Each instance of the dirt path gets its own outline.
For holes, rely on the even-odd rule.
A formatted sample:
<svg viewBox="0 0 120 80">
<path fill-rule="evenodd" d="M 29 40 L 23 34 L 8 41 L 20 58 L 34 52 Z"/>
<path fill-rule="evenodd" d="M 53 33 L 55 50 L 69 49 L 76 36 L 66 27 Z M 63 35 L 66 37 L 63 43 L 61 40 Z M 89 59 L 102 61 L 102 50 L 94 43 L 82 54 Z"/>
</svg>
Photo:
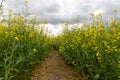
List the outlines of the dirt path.
<svg viewBox="0 0 120 80">
<path fill-rule="evenodd" d="M 83 80 L 79 77 L 81 76 L 67 65 L 65 63 L 64 59 L 60 56 L 58 55 L 56 51 L 52 50 L 51 51 L 48 58 L 44 59 L 46 60 L 41 63 L 43 64 L 38 65 L 35 69 L 35 71 L 33 71 L 33 77 L 32 75 L 31 80 Z"/>
</svg>

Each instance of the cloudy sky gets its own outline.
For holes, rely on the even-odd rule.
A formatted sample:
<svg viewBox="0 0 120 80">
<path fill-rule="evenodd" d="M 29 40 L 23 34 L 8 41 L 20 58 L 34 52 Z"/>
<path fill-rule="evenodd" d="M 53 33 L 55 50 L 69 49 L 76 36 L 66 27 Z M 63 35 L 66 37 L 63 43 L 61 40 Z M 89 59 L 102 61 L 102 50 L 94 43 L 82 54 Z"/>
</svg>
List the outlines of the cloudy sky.
<svg viewBox="0 0 120 80">
<path fill-rule="evenodd" d="M 107 17 L 109 17 L 113 15 L 113 10 L 116 9 L 120 10 L 120 0 L 28 0 L 29 2 L 29 6 L 31 14 L 32 13 L 34 13 L 38 15 L 37 18 L 42 20 L 46 19 L 50 22 L 48 23 L 50 24 L 46 25 L 50 27 L 48 29 L 51 31 L 49 32 L 54 32 L 54 34 L 59 33 L 61 32 L 59 31 L 62 31 L 61 25 L 62 26 L 60 23 L 63 21 L 71 23 L 74 22 L 71 20 L 75 20 L 79 14 L 79 19 L 80 23 L 82 23 L 82 19 L 86 17 L 90 18 L 89 17 L 91 13 L 92 13 L 96 14 L 101 13 L 105 15 Z M 24 5 L 24 0 L 6 0 L 7 8 L 11 8 L 18 12 L 22 11 L 22 8 L 23 10 L 25 6 Z"/>
</svg>

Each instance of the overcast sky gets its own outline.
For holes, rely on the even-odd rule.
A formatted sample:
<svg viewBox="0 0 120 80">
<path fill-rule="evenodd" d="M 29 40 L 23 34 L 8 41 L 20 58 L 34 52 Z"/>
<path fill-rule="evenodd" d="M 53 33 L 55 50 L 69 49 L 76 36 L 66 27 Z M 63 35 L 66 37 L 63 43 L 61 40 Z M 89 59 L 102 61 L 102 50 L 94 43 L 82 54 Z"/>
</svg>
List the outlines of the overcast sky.
<svg viewBox="0 0 120 80">
<path fill-rule="evenodd" d="M 29 2 L 30 11 L 31 13 L 35 13 L 39 16 L 37 18 L 42 20 L 47 19 L 48 19 L 49 23 L 49 25 L 53 26 L 53 28 L 54 30 L 58 30 L 58 32 L 60 31 L 57 29 L 61 29 L 62 28 L 58 28 L 58 26 L 61 22 L 62 21 L 70 22 L 71 24 L 71 20 L 76 19 L 78 14 L 81 22 L 81 20 L 82 18 L 89 17 L 90 14 L 92 13 L 96 14 L 101 13 L 108 17 L 112 16 L 113 14 L 113 10 L 116 9 L 120 10 L 120 0 L 28 0 Z M 11 8 L 19 12 L 24 8 L 24 0 L 8 0 L 6 1 L 7 7 L 7 8 Z M 55 25 L 57 28 L 54 27 Z M 52 31 L 52 28 L 50 28 L 51 29 Z"/>
</svg>

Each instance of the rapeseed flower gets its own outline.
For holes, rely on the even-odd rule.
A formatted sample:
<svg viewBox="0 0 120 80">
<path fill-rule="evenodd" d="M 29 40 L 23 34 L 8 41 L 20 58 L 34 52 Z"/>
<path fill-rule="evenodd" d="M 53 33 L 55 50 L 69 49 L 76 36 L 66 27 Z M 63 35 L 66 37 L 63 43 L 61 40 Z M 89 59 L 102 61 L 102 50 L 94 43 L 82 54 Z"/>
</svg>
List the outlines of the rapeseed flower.
<svg viewBox="0 0 120 80">
<path fill-rule="evenodd" d="M 19 38 L 18 37 L 14 37 L 15 40 L 18 41 L 19 41 Z"/>
<path fill-rule="evenodd" d="M 39 51 L 35 48 L 34 47 L 33 52 L 37 53 L 35 52 L 37 52 Z"/>
<path fill-rule="evenodd" d="M 25 4 L 28 4 L 28 0 L 25 0 Z"/>
</svg>

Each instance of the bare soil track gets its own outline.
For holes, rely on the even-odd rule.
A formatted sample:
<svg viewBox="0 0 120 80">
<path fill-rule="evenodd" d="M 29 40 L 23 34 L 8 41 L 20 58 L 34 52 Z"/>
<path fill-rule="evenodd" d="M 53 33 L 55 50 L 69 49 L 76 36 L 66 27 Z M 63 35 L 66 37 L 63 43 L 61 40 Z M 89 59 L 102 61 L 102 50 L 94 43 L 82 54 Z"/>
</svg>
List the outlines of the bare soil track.
<svg viewBox="0 0 120 80">
<path fill-rule="evenodd" d="M 42 61 L 42 63 L 36 66 L 34 72 L 33 70 L 31 80 L 83 80 L 81 77 L 81 75 L 75 71 L 69 66 L 66 64 L 65 63 L 64 59 L 56 53 L 58 52 L 54 50 L 51 50 L 49 56 L 49 57 Z"/>
</svg>

